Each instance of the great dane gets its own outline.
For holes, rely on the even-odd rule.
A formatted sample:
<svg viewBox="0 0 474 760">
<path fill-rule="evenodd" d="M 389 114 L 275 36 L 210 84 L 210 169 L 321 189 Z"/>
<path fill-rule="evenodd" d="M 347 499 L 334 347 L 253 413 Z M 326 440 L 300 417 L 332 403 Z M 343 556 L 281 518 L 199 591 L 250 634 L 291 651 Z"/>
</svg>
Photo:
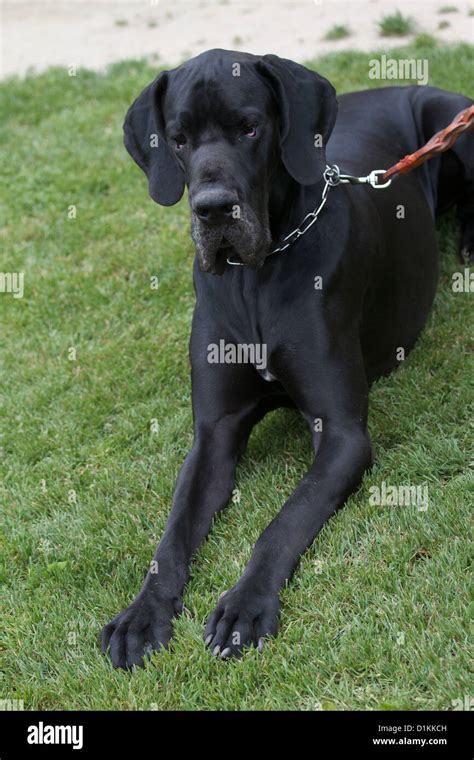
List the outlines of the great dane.
<svg viewBox="0 0 474 760">
<path fill-rule="evenodd" d="M 172 70 L 161 72 L 131 105 L 124 123 L 126 149 L 147 175 L 151 199 L 166 207 L 178 202 L 188 187 L 193 242 L 196 250 L 194 277 L 196 300 L 190 345 L 194 441 L 179 475 L 167 525 L 139 595 L 102 630 L 102 646 L 117 667 L 142 666 L 145 656 L 169 643 L 194 554 L 232 494 L 236 467 L 254 425 L 269 411 L 282 406 L 297 407 L 310 428 L 316 455 L 306 474 L 259 539 L 240 580 L 218 600 L 204 631 L 204 641 L 213 654 L 227 659 L 251 645 L 261 647 L 264 637 L 277 633 L 280 590 L 325 522 L 339 509 L 358 486 L 373 457 L 366 423 L 370 383 L 399 365 L 400 349 L 407 355 L 420 334 L 434 299 L 438 275 L 438 254 L 434 218 L 455 203 L 461 223 L 461 247 L 465 258 L 474 257 L 474 137 L 464 134 L 451 150 L 383 189 L 342 185 L 332 188 L 316 223 L 284 251 L 272 252 L 322 200 L 326 164 L 336 164 L 346 173 L 367 175 L 374 168 L 386 168 L 418 148 L 472 102 L 466 97 L 429 86 L 389 87 L 339 96 L 326 78 L 294 62 L 271 55 L 260 56 L 213 49 Z M 239 360 L 239 346 L 265 347 L 266 363 Z M 210 361 L 210 346 L 223 348 L 216 360 Z"/>
</svg>

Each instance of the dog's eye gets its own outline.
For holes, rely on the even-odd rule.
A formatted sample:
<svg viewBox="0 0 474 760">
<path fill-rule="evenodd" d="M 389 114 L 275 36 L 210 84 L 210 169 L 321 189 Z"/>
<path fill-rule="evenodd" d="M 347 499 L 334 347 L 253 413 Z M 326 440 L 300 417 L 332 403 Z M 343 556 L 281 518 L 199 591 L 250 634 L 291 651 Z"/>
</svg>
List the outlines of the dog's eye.
<svg viewBox="0 0 474 760">
<path fill-rule="evenodd" d="M 186 143 L 186 137 L 182 134 L 180 134 L 172 138 L 175 144 L 176 151 L 177 150 L 181 150 L 182 148 Z"/>
<path fill-rule="evenodd" d="M 243 125 L 242 130 L 242 135 L 248 137 L 256 137 L 257 133 L 257 125 L 254 123 L 247 123 Z"/>
</svg>

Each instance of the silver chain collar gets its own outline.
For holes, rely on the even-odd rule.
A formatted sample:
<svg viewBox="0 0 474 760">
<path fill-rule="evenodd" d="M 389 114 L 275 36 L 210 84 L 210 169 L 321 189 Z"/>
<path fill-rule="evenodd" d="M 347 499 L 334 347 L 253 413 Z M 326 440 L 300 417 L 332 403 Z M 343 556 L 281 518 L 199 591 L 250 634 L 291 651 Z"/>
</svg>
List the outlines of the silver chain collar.
<svg viewBox="0 0 474 760">
<path fill-rule="evenodd" d="M 325 183 L 319 204 L 316 208 L 305 216 L 299 226 L 284 237 L 280 245 L 271 251 L 268 256 L 285 250 L 309 230 L 316 221 L 326 203 L 329 191 L 331 187 L 335 187 L 340 184 L 368 184 L 375 189 L 382 189 L 387 187 L 391 184 L 391 180 L 381 184 L 378 183 L 378 177 L 384 174 L 386 170 L 373 170 L 368 176 L 358 177 L 340 173 L 338 165 L 327 165 L 323 176 Z M 234 266 L 244 266 L 244 263 L 240 261 L 233 261 L 227 257 L 227 264 Z"/>
</svg>

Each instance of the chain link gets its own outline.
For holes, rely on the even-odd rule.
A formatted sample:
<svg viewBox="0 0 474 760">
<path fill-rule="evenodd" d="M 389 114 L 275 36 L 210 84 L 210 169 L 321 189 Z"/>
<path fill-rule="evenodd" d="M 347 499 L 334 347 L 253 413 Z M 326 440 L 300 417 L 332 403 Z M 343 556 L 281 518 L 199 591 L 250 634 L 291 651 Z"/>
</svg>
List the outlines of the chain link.
<svg viewBox="0 0 474 760">
<path fill-rule="evenodd" d="M 283 238 L 282 245 L 272 250 L 269 255 L 285 250 L 294 242 L 308 231 L 316 221 L 326 202 L 331 184 L 326 176 L 327 169 L 324 176 L 325 181 L 325 185 L 323 189 L 319 206 L 315 209 L 307 214 L 302 221 L 300 226 L 295 229 Z"/>
</svg>

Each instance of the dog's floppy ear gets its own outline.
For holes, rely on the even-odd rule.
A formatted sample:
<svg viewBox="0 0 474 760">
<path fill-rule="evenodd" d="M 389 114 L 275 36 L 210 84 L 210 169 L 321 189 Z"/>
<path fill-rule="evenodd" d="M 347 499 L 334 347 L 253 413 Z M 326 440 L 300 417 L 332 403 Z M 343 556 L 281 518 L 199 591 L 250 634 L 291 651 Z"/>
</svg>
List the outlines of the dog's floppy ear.
<svg viewBox="0 0 474 760">
<path fill-rule="evenodd" d="M 311 185 L 321 179 L 326 165 L 325 148 L 336 119 L 337 111 L 337 103 L 335 89 L 325 78 L 297 63 L 271 55 L 264 55 L 257 63 L 257 70 L 268 82 L 276 100 L 280 116 L 280 136 L 283 164 L 291 176 L 300 184 Z"/>
<path fill-rule="evenodd" d="M 182 196 L 184 189 L 184 174 L 172 150 L 166 141 L 161 107 L 161 103 L 168 81 L 168 72 L 162 72 L 139 96 L 130 107 L 126 115 L 124 125 L 124 144 L 131 156 L 147 175 L 149 184 L 149 193 L 152 199 L 161 205 L 169 206 L 178 202 Z"/>
</svg>

